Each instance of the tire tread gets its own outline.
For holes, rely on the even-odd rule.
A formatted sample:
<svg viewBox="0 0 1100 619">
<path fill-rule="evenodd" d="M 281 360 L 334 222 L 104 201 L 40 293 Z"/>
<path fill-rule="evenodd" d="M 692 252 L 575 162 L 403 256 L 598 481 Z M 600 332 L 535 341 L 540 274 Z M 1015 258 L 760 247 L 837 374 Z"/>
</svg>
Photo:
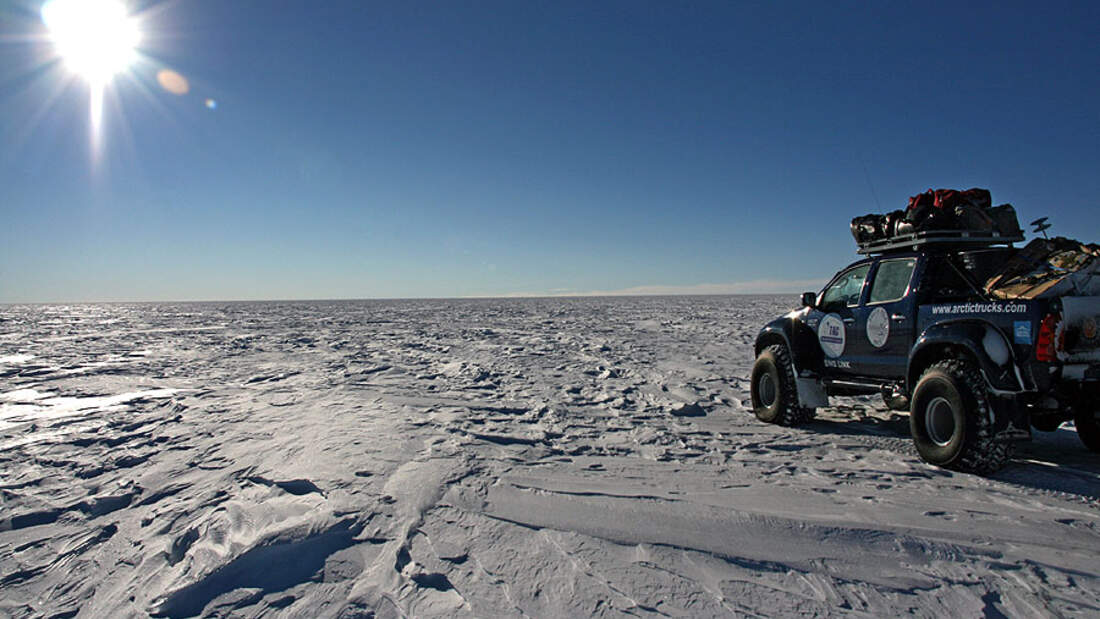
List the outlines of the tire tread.
<svg viewBox="0 0 1100 619">
<path fill-rule="evenodd" d="M 989 399 L 989 392 L 984 378 L 974 365 L 964 360 L 956 359 L 947 359 L 935 363 L 926 368 L 922 376 L 932 370 L 938 369 L 951 377 L 960 389 L 969 392 L 964 397 L 969 396 L 976 404 L 975 410 L 966 412 L 975 419 L 976 433 L 973 437 L 968 431 L 961 453 L 956 460 L 945 467 L 957 471 L 982 475 L 989 475 L 1003 468 L 1012 457 L 1014 450 L 1014 443 L 998 440 L 994 435 L 993 409 Z"/>
<path fill-rule="evenodd" d="M 798 397 L 793 366 L 787 347 L 779 344 L 774 344 L 765 348 L 774 355 L 782 375 L 781 385 L 782 409 L 776 421 L 778 425 L 789 427 L 798 426 L 813 420 L 817 409 L 798 405 Z"/>
</svg>

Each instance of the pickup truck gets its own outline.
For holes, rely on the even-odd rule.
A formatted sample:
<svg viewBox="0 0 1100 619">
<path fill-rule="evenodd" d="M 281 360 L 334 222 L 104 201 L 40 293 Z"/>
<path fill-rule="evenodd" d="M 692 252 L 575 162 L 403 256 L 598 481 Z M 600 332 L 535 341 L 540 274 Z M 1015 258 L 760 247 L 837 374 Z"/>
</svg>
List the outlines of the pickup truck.
<svg viewBox="0 0 1100 619">
<path fill-rule="evenodd" d="M 909 411 L 911 435 L 919 456 L 928 463 L 963 472 L 991 475 L 1010 460 L 1016 442 L 1031 438 L 1031 430 L 1052 431 L 1072 420 L 1083 444 L 1093 452 L 1100 451 L 1100 297 L 1063 295 L 1052 298 L 1004 299 L 987 294 L 979 283 L 1014 254 L 1015 248 L 957 239 L 916 239 L 862 252 L 870 255 L 840 270 L 819 293 L 803 293 L 802 307 L 770 322 L 760 332 L 755 343 L 756 360 L 751 373 L 751 397 L 755 415 L 762 421 L 791 426 L 812 420 L 816 408 L 828 406 L 828 396 L 881 394 L 889 408 Z"/>
</svg>

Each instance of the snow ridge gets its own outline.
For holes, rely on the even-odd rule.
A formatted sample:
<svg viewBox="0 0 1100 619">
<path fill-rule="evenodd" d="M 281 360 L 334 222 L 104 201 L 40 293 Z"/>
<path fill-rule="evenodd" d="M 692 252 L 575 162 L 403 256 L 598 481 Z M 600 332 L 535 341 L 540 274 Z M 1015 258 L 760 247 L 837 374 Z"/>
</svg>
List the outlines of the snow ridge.
<svg viewBox="0 0 1100 619">
<path fill-rule="evenodd" d="M 1100 463 L 1079 445 L 1071 427 L 1040 435 L 993 479 L 955 474 L 920 463 L 909 443 L 906 418 L 871 398 L 838 399 L 813 422 L 796 429 L 760 424 L 749 411 L 748 378 L 759 325 L 796 303 L 791 297 L 717 297 L 615 298 L 40 306 L 0 306 L 0 616 L 244 616 L 528 616 L 1094 616 L 1100 612 Z"/>
</svg>

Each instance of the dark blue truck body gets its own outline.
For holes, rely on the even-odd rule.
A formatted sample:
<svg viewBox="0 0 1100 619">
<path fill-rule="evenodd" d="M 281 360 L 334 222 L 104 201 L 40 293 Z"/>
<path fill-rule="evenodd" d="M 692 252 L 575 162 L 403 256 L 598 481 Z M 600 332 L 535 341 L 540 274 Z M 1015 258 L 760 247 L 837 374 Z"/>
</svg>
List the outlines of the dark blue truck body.
<svg viewBox="0 0 1100 619">
<path fill-rule="evenodd" d="M 1014 251 L 1011 247 L 961 250 L 949 246 L 887 252 L 860 260 L 841 270 L 818 294 L 804 294 L 804 307 L 768 323 L 757 337 L 755 351 L 758 357 L 771 346 L 782 346 L 788 353 L 799 406 L 808 411 L 828 404 L 827 396 L 880 393 L 892 408 L 906 411 L 919 382 L 932 365 L 954 359 L 979 373 L 984 384 L 982 397 L 989 400 L 990 429 L 1000 442 L 1030 438 L 1030 427 L 1053 430 L 1084 406 L 1083 402 L 1100 400 L 1100 341 L 1094 321 L 1100 321 L 1100 298 L 1075 299 L 1076 323 L 1063 320 L 1061 298 L 995 299 L 985 294 L 980 285 L 982 270 L 994 267 Z M 1046 347 L 1048 355 L 1037 354 L 1037 347 Z"/>
</svg>

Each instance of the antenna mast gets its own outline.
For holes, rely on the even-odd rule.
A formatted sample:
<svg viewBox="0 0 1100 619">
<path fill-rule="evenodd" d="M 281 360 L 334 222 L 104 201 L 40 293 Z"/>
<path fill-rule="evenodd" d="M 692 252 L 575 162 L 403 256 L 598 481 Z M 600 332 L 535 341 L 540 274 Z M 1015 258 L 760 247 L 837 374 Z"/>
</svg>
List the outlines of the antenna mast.
<svg viewBox="0 0 1100 619">
<path fill-rule="evenodd" d="M 1034 227 L 1033 233 L 1036 234 L 1042 233 L 1044 238 L 1050 240 L 1046 232 L 1052 225 L 1048 222 L 1048 217 L 1042 217 L 1028 224 Z"/>
</svg>

